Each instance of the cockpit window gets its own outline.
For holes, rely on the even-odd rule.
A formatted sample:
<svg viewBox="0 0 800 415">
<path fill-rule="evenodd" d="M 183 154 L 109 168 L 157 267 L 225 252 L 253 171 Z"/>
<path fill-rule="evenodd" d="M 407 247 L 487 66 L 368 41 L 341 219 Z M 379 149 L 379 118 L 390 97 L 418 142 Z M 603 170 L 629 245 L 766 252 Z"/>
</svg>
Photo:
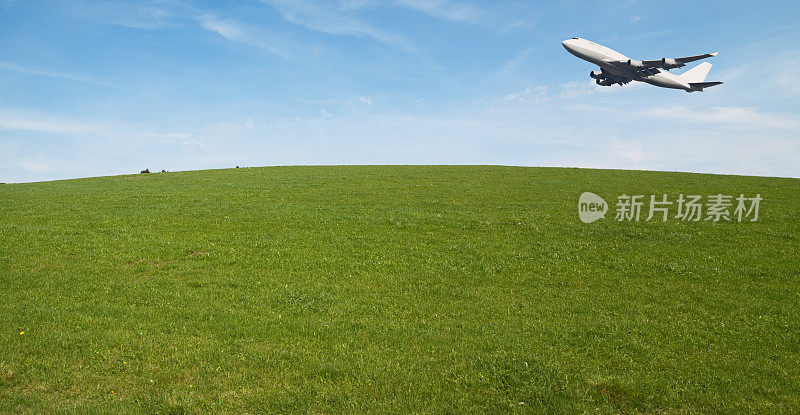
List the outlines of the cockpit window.
<svg viewBox="0 0 800 415">
<path fill-rule="evenodd" d="M 580 39 L 578 37 L 573 37 L 572 39 L 576 40 Z"/>
</svg>

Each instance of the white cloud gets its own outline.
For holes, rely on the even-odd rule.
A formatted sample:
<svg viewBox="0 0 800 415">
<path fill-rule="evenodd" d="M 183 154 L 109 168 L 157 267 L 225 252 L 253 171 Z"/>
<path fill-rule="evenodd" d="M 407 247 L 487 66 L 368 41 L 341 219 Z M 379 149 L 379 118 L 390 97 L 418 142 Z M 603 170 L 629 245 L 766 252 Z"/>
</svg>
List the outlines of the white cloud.
<svg viewBox="0 0 800 415">
<path fill-rule="evenodd" d="M 632 82 L 622 87 L 618 85 L 606 86 L 597 85 L 595 81 L 591 79 L 584 81 L 572 81 L 559 85 L 560 92 L 559 97 L 564 98 L 579 98 L 600 93 L 601 94 L 615 93 L 625 90 L 629 90 L 641 88 L 645 84 L 638 82 Z"/>
<path fill-rule="evenodd" d="M 549 100 L 553 98 L 548 96 L 548 86 L 544 85 L 539 85 L 535 87 L 528 86 L 524 90 L 507 94 L 503 99 L 508 102 L 518 102 L 527 103 L 525 102 L 541 103 Z"/>
<path fill-rule="evenodd" d="M 185 132 L 156 132 L 134 125 L 110 121 L 85 120 L 39 112 L 23 111 L 11 109 L 0 109 L 0 130 L 5 130 L 39 132 L 75 138 L 80 137 L 91 137 L 111 140 L 120 138 L 125 139 L 133 138 L 134 139 L 147 138 L 159 140 L 183 140 L 191 138 L 191 133 Z"/>
<path fill-rule="evenodd" d="M 335 108 L 334 115 L 323 109 L 310 118 L 263 121 L 244 118 L 158 131 L 110 122 L 79 121 L 38 114 L 0 112 L 0 128 L 12 127 L 76 136 L 91 134 L 74 148 L 83 161 L 59 163 L 64 159 L 40 157 L 35 149 L 21 147 L 0 170 L 6 181 L 136 172 L 144 168 L 176 170 L 246 165 L 295 164 L 412 163 L 510 164 L 642 169 L 792 176 L 800 176 L 800 167 L 789 154 L 797 154 L 800 147 L 793 133 L 764 128 L 765 140 L 753 140 L 748 132 L 722 131 L 717 128 L 696 128 L 672 121 L 689 113 L 689 109 L 670 107 L 664 113 L 652 110 L 638 111 L 620 123 L 624 110 L 571 105 L 559 101 L 557 91 L 550 105 L 526 106 L 520 111 L 493 112 L 480 108 L 452 114 L 427 114 L 423 116 L 397 112 L 366 115 L 354 105 L 375 102 L 376 96 L 354 97 L 352 106 L 344 103 Z M 725 123 L 733 116 L 771 120 L 766 114 L 750 111 L 728 113 L 723 109 L 714 108 L 706 111 L 717 116 L 706 122 Z M 524 88 L 511 98 L 516 103 L 526 98 L 532 104 L 538 95 L 547 96 L 547 85 Z M 647 134 L 630 134 L 646 126 L 652 125 Z M 14 139 L 5 141 L 6 148 L 14 143 L 25 144 Z M 107 159 L 101 167 L 94 159 Z M 31 162 L 23 168 L 19 161 Z M 582 122 L 563 122 L 577 119 Z"/>
<path fill-rule="evenodd" d="M 519 105 L 539 104 L 556 100 L 572 100 L 596 94 L 602 94 L 615 93 L 624 89 L 638 88 L 640 85 L 632 84 L 626 85 L 625 88 L 613 87 L 604 87 L 596 85 L 593 81 L 572 81 L 558 85 L 558 91 L 552 93 L 549 86 L 545 85 L 539 85 L 534 87 L 528 86 L 519 91 L 511 92 L 506 94 L 501 97 L 488 102 L 495 104 L 492 109 L 496 110 L 500 108 L 498 106 L 514 104 Z"/>
<path fill-rule="evenodd" d="M 43 132 L 60 135 L 93 135 L 104 134 L 109 132 L 108 126 L 103 123 L 66 119 L 45 114 L 0 109 L 0 129 Z"/>
<path fill-rule="evenodd" d="M 769 91 L 769 95 L 776 97 L 789 97 L 793 98 L 800 93 L 800 73 L 797 69 L 800 64 L 800 51 L 794 50 L 771 50 L 772 45 L 780 45 L 786 42 L 768 38 L 769 42 L 759 43 L 740 53 L 739 57 L 735 57 L 739 63 L 728 64 L 717 73 L 717 78 L 726 82 L 731 88 L 734 84 L 739 91 L 747 91 L 754 94 L 763 95 L 765 91 Z M 753 56 L 768 56 L 768 58 L 753 58 Z"/>
<path fill-rule="evenodd" d="M 142 2 L 114 1 L 99 1 L 73 0 L 69 3 L 69 12 L 89 19 L 98 23 L 107 24 L 142 30 L 154 30 L 161 29 L 171 24 L 174 17 L 174 11 L 183 14 L 188 6 L 180 2 L 159 2 L 158 7 L 147 5 Z"/>
<path fill-rule="evenodd" d="M 256 47 L 263 49 L 282 57 L 285 59 L 289 59 L 289 54 L 286 49 L 286 42 L 274 36 L 269 36 L 255 28 L 250 27 L 230 18 L 219 18 L 210 14 L 203 14 L 194 19 L 203 29 L 216 33 L 226 39 Z"/>
<path fill-rule="evenodd" d="M 88 77 L 67 73 L 31 68 L 22 66 L 7 62 L 0 61 L 0 68 L 14 71 L 27 74 L 62 79 L 79 82 L 103 86 L 116 87 L 116 85 L 96 80 Z"/>
<path fill-rule="evenodd" d="M 510 71 L 514 69 L 526 60 L 531 55 L 535 48 L 527 48 L 513 57 L 509 59 L 505 62 L 501 71 L 501 74 Z"/>
<path fill-rule="evenodd" d="M 247 37 L 244 30 L 240 24 L 230 19 L 220 19 L 208 14 L 197 17 L 197 22 L 205 29 L 217 33 L 226 39 L 237 41 L 246 41 Z"/>
<path fill-rule="evenodd" d="M 407 50 L 414 50 L 413 46 L 402 37 L 383 31 L 364 22 L 353 15 L 353 11 L 369 6 L 371 2 L 321 2 L 302 0 L 293 1 L 285 0 L 260 0 L 278 11 L 285 20 L 319 32 L 337 35 L 347 35 L 366 36 L 382 42 L 394 45 Z"/>
<path fill-rule="evenodd" d="M 780 67 L 773 74 L 773 80 L 780 89 L 784 91 L 791 91 L 792 93 L 800 95 L 800 72 L 797 65 L 789 67 Z"/>
<path fill-rule="evenodd" d="M 29 172 L 36 173 L 47 173 L 52 172 L 53 168 L 51 164 L 38 160 L 20 160 L 17 164 L 17 166 Z"/>
<path fill-rule="evenodd" d="M 406 7 L 417 10 L 437 18 L 453 21 L 475 21 L 482 15 L 481 11 L 475 7 L 467 4 L 444 0 L 398 0 L 398 3 Z"/>
<path fill-rule="evenodd" d="M 633 116 L 652 118 L 673 119 L 705 123 L 714 123 L 759 128 L 793 130 L 800 132 L 800 116 L 793 114 L 772 114 L 761 112 L 754 108 L 744 107 L 715 107 L 705 110 L 690 109 L 684 106 L 671 106 L 669 107 L 657 107 L 632 113 Z"/>
<path fill-rule="evenodd" d="M 388 98 L 388 94 L 382 94 L 374 96 L 359 96 L 355 97 L 354 102 L 357 104 L 363 104 L 367 106 L 371 106 L 380 102 L 386 101 Z"/>
</svg>

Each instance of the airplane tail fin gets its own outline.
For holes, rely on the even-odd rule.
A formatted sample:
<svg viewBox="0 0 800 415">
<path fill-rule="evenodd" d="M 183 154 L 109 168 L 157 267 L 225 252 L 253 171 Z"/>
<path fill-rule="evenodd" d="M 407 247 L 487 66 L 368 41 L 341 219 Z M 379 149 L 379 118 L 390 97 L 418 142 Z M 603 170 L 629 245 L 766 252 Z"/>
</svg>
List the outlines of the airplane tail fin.
<svg viewBox="0 0 800 415">
<path fill-rule="evenodd" d="M 680 75 L 680 77 L 688 83 L 700 83 L 704 82 L 706 77 L 710 70 L 713 64 L 707 62 L 703 62 Z"/>
</svg>

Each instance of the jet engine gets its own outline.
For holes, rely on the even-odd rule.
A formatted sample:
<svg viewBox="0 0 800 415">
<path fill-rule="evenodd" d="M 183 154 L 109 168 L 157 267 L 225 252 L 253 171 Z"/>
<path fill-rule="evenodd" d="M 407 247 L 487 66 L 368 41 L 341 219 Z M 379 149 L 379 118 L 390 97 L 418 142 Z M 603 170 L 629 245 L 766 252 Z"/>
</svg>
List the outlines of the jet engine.
<svg viewBox="0 0 800 415">
<path fill-rule="evenodd" d="M 603 77 L 603 73 L 602 72 L 594 71 L 590 71 L 590 77 L 597 80 L 597 79 L 601 79 Z"/>
<path fill-rule="evenodd" d="M 639 60 L 635 60 L 629 59 L 627 62 L 628 66 L 634 68 L 645 68 L 646 66 L 643 62 Z"/>
<path fill-rule="evenodd" d="M 685 66 L 685 64 L 676 60 L 677 59 L 669 58 L 662 58 L 661 62 L 661 66 L 665 69 L 679 68 Z"/>
</svg>

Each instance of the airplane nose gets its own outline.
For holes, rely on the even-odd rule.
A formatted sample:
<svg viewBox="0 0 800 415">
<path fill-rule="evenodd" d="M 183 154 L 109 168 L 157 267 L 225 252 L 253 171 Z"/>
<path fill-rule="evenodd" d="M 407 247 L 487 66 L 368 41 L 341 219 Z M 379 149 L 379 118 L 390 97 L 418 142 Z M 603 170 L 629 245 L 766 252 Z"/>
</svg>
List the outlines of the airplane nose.
<svg viewBox="0 0 800 415">
<path fill-rule="evenodd" d="M 572 47 L 572 43 L 573 39 L 567 39 L 569 40 L 565 40 L 562 42 L 562 46 L 567 50 L 571 52 L 575 49 Z"/>
</svg>

